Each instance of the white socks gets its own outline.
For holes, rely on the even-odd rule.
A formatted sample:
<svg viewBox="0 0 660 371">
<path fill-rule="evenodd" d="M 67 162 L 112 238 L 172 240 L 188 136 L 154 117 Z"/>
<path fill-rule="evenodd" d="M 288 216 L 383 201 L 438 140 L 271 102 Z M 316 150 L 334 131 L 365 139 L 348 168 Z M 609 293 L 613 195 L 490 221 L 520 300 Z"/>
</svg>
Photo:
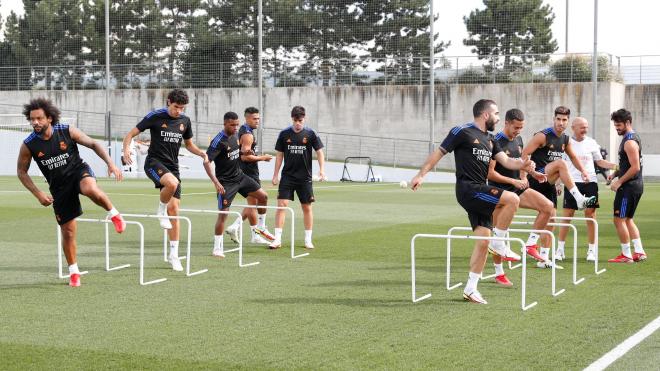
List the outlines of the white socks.
<svg viewBox="0 0 660 371">
<path fill-rule="evenodd" d="M 222 234 L 220 235 L 215 235 L 214 238 L 214 242 L 213 253 L 217 255 L 223 255 L 224 248 L 223 244 L 223 236 Z"/>
<path fill-rule="evenodd" d="M 234 229 L 238 228 L 238 227 L 242 222 L 243 221 L 242 217 L 238 217 L 227 229 Z"/>
<path fill-rule="evenodd" d="M 498 264 L 494 263 L 495 270 L 496 274 L 496 276 L 499 276 L 504 274 L 503 264 L 502 263 Z"/>
<path fill-rule="evenodd" d="M 158 214 L 161 215 L 167 215 L 167 203 L 162 203 L 164 202 L 159 201 Z"/>
<path fill-rule="evenodd" d="M 570 193 L 575 199 L 578 205 L 582 204 L 582 202 L 584 199 L 584 197 L 578 189 L 577 186 L 574 185 L 569 191 Z"/>
<path fill-rule="evenodd" d="M 540 249 L 540 254 L 544 259 L 544 260 L 548 261 L 549 254 L 550 248 L 542 247 Z"/>
<path fill-rule="evenodd" d="M 258 214 L 258 219 L 257 226 L 262 229 L 265 229 L 266 227 L 266 213 L 262 214 Z"/>
<path fill-rule="evenodd" d="M 477 289 L 477 285 L 481 277 L 480 273 L 469 272 L 469 277 L 465 287 L 464 292 L 469 295 L 470 294 Z"/>
<path fill-rule="evenodd" d="M 118 210 L 114 207 L 112 207 L 112 209 L 108 211 L 108 215 L 109 213 L 110 217 L 115 217 L 113 216 L 119 215 L 119 214 Z"/>
<path fill-rule="evenodd" d="M 170 241 L 170 256 L 174 256 L 178 258 L 179 255 L 178 254 L 179 241 Z"/>
<path fill-rule="evenodd" d="M 558 241 L 557 244 L 557 250 L 561 250 L 563 251 L 565 247 L 565 241 Z"/>
<path fill-rule="evenodd" d="M 540 236 L 539 234 L 535 233 L 530 233 L 530 234 L 526 243 L 526 246 L 529 246 L 536 245 Z"/>
<path fill-rule="evenodd" d="M 645 254 L 645 252 L 642 245 L 641 238 L 637 238 L 639 239 L 632 239 L 632 241 L 634 248 L 634 252 L 636 253 Z"/>
<path fill-rule="evenodd" d="M 80 273 L 79 270 L 77 263 L 75 263 L 68 266 L 69 270 L 69 274 L 73 274 Z"/>
<path fill-rule="evenodd" d="M 595 253 L 595 244 L 590 244 L 592 243 L 588 244 L 588 252 L 590 252 Z"/>
<path fill-rule="evenodd" d="M 277 241 L 281 241 L 282 232 L 282 228 L 274 228 L 274 232 L 275 240 Z"/>
<path fill-rule="evenodd" d="M 630 244 L 628 243 L 624 243 L 626 244 L 621 244 L 622 254 L 627 257 L 632 259 L 632 255 L 630 249 Z"/>
<path fill-rule="evenodd" d="M 312 230 L 305 230 L 305 242 L 311 242 L 312 240 Z"/>
</svg>

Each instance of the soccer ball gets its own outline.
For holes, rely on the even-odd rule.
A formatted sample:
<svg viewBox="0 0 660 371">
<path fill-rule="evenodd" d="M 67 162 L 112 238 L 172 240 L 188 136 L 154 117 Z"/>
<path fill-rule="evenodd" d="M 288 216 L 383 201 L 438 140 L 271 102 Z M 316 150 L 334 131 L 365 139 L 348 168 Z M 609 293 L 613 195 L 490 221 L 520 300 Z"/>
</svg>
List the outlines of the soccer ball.
<svg viewBox="0 0 660 371">
<path fill-rule="evenodd" d="M 401 188 L 406 188 L 408 187 L 408 183 L 404 180 L 401 180 L 399 184 Z"/>
<path fill-rule="evenodd" d="M 320 181 L 320 177 L 318 175 L 314 174 L 313 176 L 312 174 L 312 181 L 316 182 Z"/>
</svg>

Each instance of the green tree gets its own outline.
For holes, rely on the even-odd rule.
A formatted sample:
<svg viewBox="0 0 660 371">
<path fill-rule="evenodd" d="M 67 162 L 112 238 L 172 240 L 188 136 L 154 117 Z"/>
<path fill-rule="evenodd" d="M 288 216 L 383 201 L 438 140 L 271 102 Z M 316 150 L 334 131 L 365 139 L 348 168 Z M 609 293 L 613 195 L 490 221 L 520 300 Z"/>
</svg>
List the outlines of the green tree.
<svg viewBox="0 0 660 371">
<path fill-rule="evenodd" d="M 557 50 L 557 43 L 553 38 L 551 27 L 554 17 L 552 9 L 549 5 L 543 5 L 541 0 L 482 0 L 486 8 L 473 10 L 464 20 L 468 33 L 468 38 L 463 40 L 464 45 L 475 47 L 471 50 L 477 54 L 479 59 L 486 59 L 490 62 L 486 68 L 487 72 L 494 67 L 511 73 L 516 67 L 527 67 L 536 61 L 547 61 L 550 54 Z"/>
</svg>

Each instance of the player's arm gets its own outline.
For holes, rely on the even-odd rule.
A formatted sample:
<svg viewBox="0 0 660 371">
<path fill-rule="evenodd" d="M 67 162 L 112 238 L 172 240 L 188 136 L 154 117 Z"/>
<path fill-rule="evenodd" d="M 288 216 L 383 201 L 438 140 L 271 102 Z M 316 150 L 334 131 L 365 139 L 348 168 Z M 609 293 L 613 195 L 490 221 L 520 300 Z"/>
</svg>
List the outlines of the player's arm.
<svg viewBox="0 0 660 371">
<path fill-rule="evenodd" d="M 582 180 L 585 182 L 589 182 L 590 179 L 588 174 L 575 154 L 569 140 L 566 146 L 565 151 L 566 154 L 576 169 L 580 172 L 582 176 Z"/>
<path fill-rule="evenodd" d="M 186 149 L 192 153 L 202 158 L 204 163 L 209 163 L 209 159 L 206 152 L 203 151 L 196 146 L 192 140 L 192 138 L 187 138 L 189 139 L 184 139 L 184 144 Z"/>
<path fill-rule="evenodd" d="M 620 174 L 617 181 L 611 183 L 611 189 L 616 192 L 620 186 L 634 177 L 641 169 L 641 165 L 639 155 L 639 147 L 638 143 L 632 140 L 628 140 L 624 145 L 624 150 L 628 157 L 631 166 L 624 174 Z"/>
<path fill-rule="evenodd" d="M 508 156 L 503 152 L 497 152 L 493 157 L 496 161 L 506 168 L 512 170 L 525 170 L 529 172 L 533 171 L 534 166 L 534 162 L 527 157 L 523 155 L 520 159 L 516 158 L 512 158 Z"/>
<path fill-rule="evenodd" d="M 318 149 L 316 152 L 317 159 L 319 166 L 319 177 L 321 181 L 325 180 L 325 172 L 324 170 L 325 166 L 325 162 L 324 153 L 322 149 Z"/>
<path fill-rule="evenodd" d="M 600 151 L 600 147 L 598 147 L 597 150 L 592 153 L 592 156 L 594 160 L 594 162 L 598 167 L 606 169 L 616 170 L 618 169 L 618 165 L 612 162 L 610 162 L 604 159 Z"/>
<path fill-rule="evenodd" d="M 100 158 L 107 164 L 108 168 L 108 176 L 115 175 L 116 180 L 120 181 L 124 178 L 122 172 L 118 169 L 101 143 L 91 138 L 79 129 L 70 126 L 69 131 L 72 140 L 77 143 L 93 150 L 97 155 Z"/>
<path fill-rule="evenodd" d="M 541 147 L 545 145 L 545 135 L 542 133 L 536 133 L 523 148 L 521 155 L 521 157 L 531 157 L 532 153 Z"/>
<path fill-rule="evenodd" d="M 272 179 L 272 184 L 274 185 L 278 185 L 279 183 L 279 174 L 283 161 L 284 153 L 280 151 L 276 152 L 275 160 L 274 171 Z"/>
<path fill-rule="evenodd" d="M 133 127 L 125 136 L 123 140 L 123 147 L 122 151 L 124 160 L 128 166 L 132 164 L 132 160 L 130 154 L 130 150 L 131 140 L 136 136 L 140 134 L 140 130 L 136 127 Z"/>
<path fill-rule="evenodd" d="M 28 173 L 29 168 L 31 164 L 31 155 L 29 150 L 25 144 L 23 143 L 20 148 L 17 163 L 17 176 L 26 189 L 28 189 L 38 200 L 43 206 L 49 206 L 53 201 L 52 197 L 39 189 L 34 183 Z"/>
<path fill-rule="evenodd" d="M 257 155 L 252 152 L 252 145 L 254 141 L 254 136 L 251 134 L 245 134 L 240 137 L 241 154 L 240 157 L 241 161 L 250 163 L 262 161 L 266 161 L 267 162 L 271 160 L 273 156 L 269 154 L 261 155 Z"/>
<path fill-rule="evenodd" d="M 417 174 L 416 174 L 411 181 L 411 187 L 413 191 L 417 190 L 422 183 L 424 177 L 444 156 L 447 152 L 443 147 L 439 147 L 429 155 Z"/>
<path fill-rule="evenodd" d="M 522 188 L 521 180 L 507 177 L 502 175 L 495 170 L 496 162 L 497 161 L 491 160 L 489 164 L 488 174 L 487 179 L 490 181 L 502 184 L 509 184 L 514 186 L 518 188 Z"/>
<path fill-rule="evenodd" d="M 225 191 L 224 188 L 215 175 L 215 171 L 211 165 L 212 161 L 219 155 L 220 151 L 219 147 L 210 146 L 205 154 L 205 155 L 208 160 L 203 163 L 203 166 L 207 175 L 216 189 L 217 192 L 224 195 Z"/>
</svg>

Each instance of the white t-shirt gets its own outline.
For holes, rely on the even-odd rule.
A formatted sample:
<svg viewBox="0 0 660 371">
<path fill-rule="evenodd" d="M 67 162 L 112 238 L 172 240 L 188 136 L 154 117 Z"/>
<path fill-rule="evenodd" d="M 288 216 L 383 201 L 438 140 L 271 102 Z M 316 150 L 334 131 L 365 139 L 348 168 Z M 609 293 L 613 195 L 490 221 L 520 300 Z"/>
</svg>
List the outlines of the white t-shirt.
<svg viewBox="0 0 660 371">
<path fill-rule="evenodd" d="M 572 136 L 570 139 L 570 144 L 577 158 L 590 177 L 590 182 L 597 182 L 597 176 L 595 170 L 594 161 L 602 160 L 603 159 L 600 152 L 600 147 L 596 141 L 593 138 L 584 136 L 586 137 L 581 141 L 576 141 Z M 581 174 L 578 170 L 572 163 L 566 154 L 564 154 L 564 159 L 567 163 L 570 174 L 574 182 L 579 183 L 583 183 Z"/>
</svg>

